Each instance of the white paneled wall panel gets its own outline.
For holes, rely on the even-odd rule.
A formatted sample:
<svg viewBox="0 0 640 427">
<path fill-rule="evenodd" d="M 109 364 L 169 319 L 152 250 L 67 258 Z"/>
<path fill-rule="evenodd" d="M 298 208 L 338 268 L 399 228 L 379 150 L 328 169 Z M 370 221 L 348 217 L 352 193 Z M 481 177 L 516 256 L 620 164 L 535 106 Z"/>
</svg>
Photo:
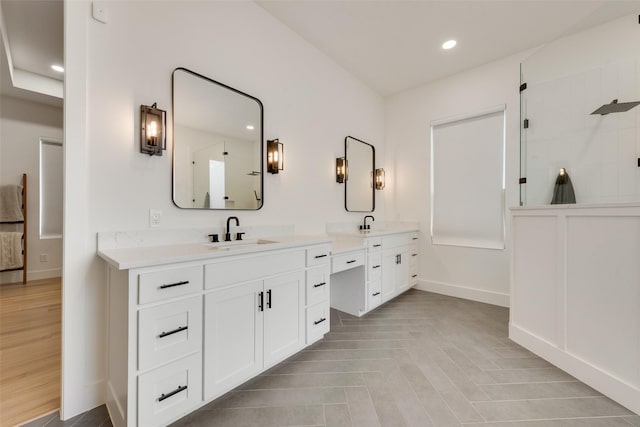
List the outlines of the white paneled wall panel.
<svg viewBox="0 0 640 427">
<path fill-rule="evenodd" d="M 513 294 L 513 304 L 512 321 L 537 336 L 553 344 L 558 344 L 557 328 L 558 290 L 556 279 L 559 259 L 556 246 L 557 220 L 555 216 L 537 216 L 533 217 L 519 217 L 514 220 L 514 259 L 513 270 L 515 279 L 520 285 Z"/>
<path fill-rule="evenodd" d="M 640 252 L 640 217 L 608 217 L 567 217 L 568 242 L 567 259 L 567 351 L 619 378 L 623 378 L 634 385 L 640 385 L 640 377 L 638 379 L 640 327 L 640 263 L 638 259 Z"/>
</svg>

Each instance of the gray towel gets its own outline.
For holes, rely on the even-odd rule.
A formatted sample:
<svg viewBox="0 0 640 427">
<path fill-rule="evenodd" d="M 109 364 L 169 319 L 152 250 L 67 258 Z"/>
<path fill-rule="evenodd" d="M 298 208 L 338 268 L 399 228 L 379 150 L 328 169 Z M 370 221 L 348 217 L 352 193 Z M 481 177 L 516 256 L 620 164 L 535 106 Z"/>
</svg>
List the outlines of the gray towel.
<svg viewBox="0 0 640 427">
<path fill-rule="evenodd" d="M 0 269 L 3 270 L 20 268 L 23 266 L 22 245 L 22 239 L 23 233 L 19 232 L 0 232 Z"/>
<path fill-rule="evenodd" d="M 4 185 L 0 187 L 0 222 L 19 222 L 24 220 L 22 212 L 22 186 L 18 185 Z"/>
<path fill-rule="evenodd" d="M 574 189 L 570 178 L 568 174 L 564 168 L 562 168 L 556 180 L 553 193 L 551 204 L 576 204 L 576 199 Z"/>
</svg>

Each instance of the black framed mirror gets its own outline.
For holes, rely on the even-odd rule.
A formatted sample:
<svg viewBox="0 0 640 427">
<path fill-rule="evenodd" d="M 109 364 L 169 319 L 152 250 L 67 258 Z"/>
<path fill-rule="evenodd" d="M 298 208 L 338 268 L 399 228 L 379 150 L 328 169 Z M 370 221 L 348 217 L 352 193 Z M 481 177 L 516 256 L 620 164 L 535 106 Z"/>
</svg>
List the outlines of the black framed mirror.
<svg viewBox="0 0 640 427">
<path fill-rule="evenodd" d="M 263 105 L 257 98 L 185 68 L 176 68 L 172 74 L 173 134 L 173 201 L 179 208 L 194 209 L 258 210 L 263 204 Z"/>
<path fill-rule="evenodd" d="M 347 174 L 345 182 L 345 209 L 350 212 L 373 212 L 375 208 L 375 191 L 373 183 L 373 175 L 375 168 L 375 146 L 350 136 L 345 137 L 345 155 Z"/>
</svg>

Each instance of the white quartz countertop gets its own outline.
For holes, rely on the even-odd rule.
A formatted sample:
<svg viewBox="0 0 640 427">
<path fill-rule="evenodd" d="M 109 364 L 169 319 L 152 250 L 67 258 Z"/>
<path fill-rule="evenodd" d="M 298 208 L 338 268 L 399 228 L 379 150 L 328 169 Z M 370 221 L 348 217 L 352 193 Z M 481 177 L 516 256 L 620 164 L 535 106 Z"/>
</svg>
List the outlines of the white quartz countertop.
<svg viewBox="0 0 640 427">
<path fill-rule="evenodd" d="M 153 266 L 171 263 L 204 260 L 244 254 L 265 252 L 319 244 L 330 243 L 336 239 L 326 235 L 314 236 L 289 235 L 285 236 L 266 237 L 258 239 L 248 239 L 243 241 L 223 242 L 212 244 L 204 242 L 123 248 L 105 249 L 98 251 L 98 255 L 107 262 L 120 270 Z"/>
<path fill-rule="evenodd" d="M 329 234 L 339 238 L 350 237 L 364 239 L 364 238 L 382 236 L 401 233 L 417 232 L 419 230 L 414 227 L 396 227 L 392 228 L 373 228 L 369 230 L 361 230 L 345 231 L 333 232 Z"/>
</svg>

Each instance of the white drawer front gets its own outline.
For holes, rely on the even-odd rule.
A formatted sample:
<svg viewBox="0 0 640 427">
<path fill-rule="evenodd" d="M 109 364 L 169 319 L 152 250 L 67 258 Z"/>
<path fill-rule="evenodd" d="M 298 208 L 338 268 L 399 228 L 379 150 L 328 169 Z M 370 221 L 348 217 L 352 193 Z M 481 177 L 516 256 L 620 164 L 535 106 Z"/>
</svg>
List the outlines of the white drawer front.
<svg viewBox="0 0 640 427">
<path fill-rule="evenodd" d="M 324 336 L 330 329 L 330 310 L 328 302 L 323 302 L 307 309 L 306 314 L 306 340 L 307 344 L 313 343 Z"/>
<path fill-rule="evenodd" d="M 368 270 L 367 274 L 368 274 L 367 280 L 375 280 L 381 277 L 382 263 L 382 252 L 376 252 L 372 254 L 369 254 L 368 259 Z"/>
<path fill-rule="evenodd" d="M 383 244 L 385 250 L 401 246 L 408 245 L 412 242 L 411 234 L 405 233 L 403 234 L 391 235 L 383 237 Z"/>
<path fill-rule="evenodd" d="M 181 296 L 197 292 L 202 290 L 203 273 L 202 266 L 190 266 L 192 267 L 173 268 L 163 269 L 155 271 L 140 273 L 138 277 L 138 300 L 139 304 L 144 304 Z"/>
<path fill-rule="evenodd" d="M 202 367 L 201 352 L 141 375 L 138 378 L 138 426 L 152 427 L 157 426 L 163 426 L 187 414 L 202 401 Z"/>
<path fill-rule="evenodd" d="M 232 284 L 246 282 L 260 279 L 281 273 L 304 268 L 305 266 L 305 250 L 296 250 L 298 251 L 283 252 L 243 258 L 223 260 L 205 265 L 205 289 L 212 289 L 227 286 Z"/>
<path fill-rule="evenodd" d="M 157 365 L 196 351 L 201 351 L 202 343 L 202 296 L 191 298 L 140 310 L 138 314 L 139 327 L 138 348 L 138 370 L 146 370 Z"/>
<path fill-rule="evenodd" d="M 350 252 L 349 253 L 333 257 L 332 262 L 332 273 L 335 273 L 353 268 L 364 265 L 364 258 L 365 258 L 363 249 L 358 251 Z"/>
<path fill-rule="evenodd" d="M 382 292 L 381 279 L 379 279 L 370 282 L 368 288 L 368 294 L 367 296 L 368 310 L 371 310 L 376 307 L 382 303 Z"/>
<path fill-rule="evenodd" d="M 307 271 L 306 282 L 306 305 L 311 306 L 321 302 L 329 300 L 330 280 L 330 273 L 328 265 L 322 267 L 314 268 Z"/>
<path fill-rule="evenodd" d="M 326 264 L 330 263 L 330 257 L 331 253 L 329 245 L 320 246 L 311 248 L 306 250 L 306 264 L 308 267 Z"/>
<path fill-rule="evenodd" d="M 382 238 L 380 237 L 372 237 L 366 239 L 366 244 L 369 251 L 376 250 L 381 250 L 382 248 Z"/>
</svg>

